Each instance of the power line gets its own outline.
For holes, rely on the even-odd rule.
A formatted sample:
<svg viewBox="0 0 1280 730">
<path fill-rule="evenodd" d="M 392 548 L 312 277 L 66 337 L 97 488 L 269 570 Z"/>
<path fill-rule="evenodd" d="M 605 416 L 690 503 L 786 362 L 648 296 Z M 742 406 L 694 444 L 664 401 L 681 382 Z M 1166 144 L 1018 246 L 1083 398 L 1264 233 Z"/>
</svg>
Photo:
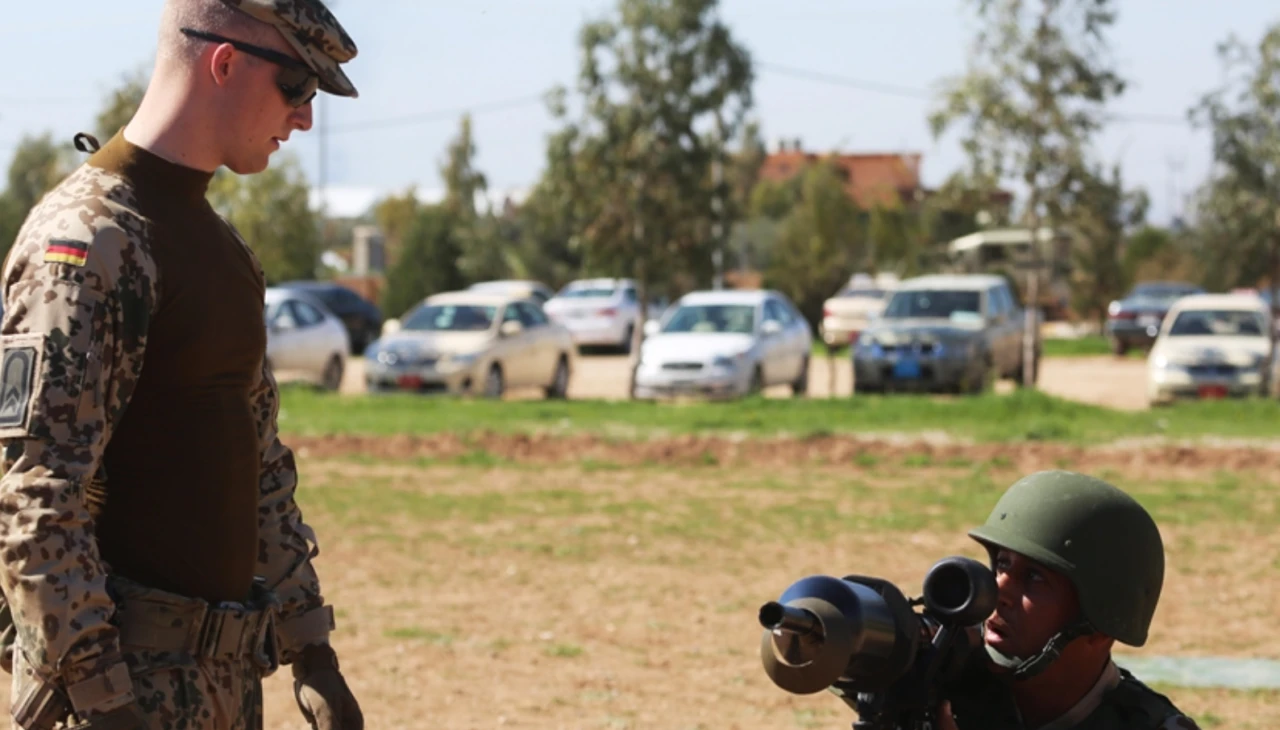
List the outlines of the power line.
<svg viewBox="0 0 1280 730">
<path fill-rule="evenodd" d="M 410 126 L 437 121 L 457 119 L 460 115 L 468 113 L 473 115 L 507 110 L 544 103 L 545 95 L 540 93 L 536 95 L 530 95 L 453 109 L 432 111 L 406 116 L 362 121 L 330 127 L 329 133 L 338 133 L 376 129 L 382 129 L 399 126 Z"/>
<path fill-rule="evenodd" d="M 756 63 L 757 67 L 765 71 L 781 76 L 820 82 L 843 87 L 898 97 L 926 100 L 938 99 L 938 95 L 925 89 L 893 85 L 834 74 L 767 63 Z M 1182 117 L 1150 113 L 1119 113 L 1108 116 L 1110 121 L 1185 127 L 1190 123 Z"/>
</svg>

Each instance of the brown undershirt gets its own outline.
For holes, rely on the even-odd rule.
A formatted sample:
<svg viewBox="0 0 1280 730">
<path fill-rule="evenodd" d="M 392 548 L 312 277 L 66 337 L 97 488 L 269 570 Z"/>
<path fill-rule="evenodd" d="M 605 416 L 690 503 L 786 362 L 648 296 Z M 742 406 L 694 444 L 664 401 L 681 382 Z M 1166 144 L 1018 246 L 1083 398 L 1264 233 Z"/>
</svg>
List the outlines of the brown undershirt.
<svg viewBox="0 0 1280 730">
<path fill-rule="evenodd" d="M 260 460 L 257 429 L 249 394 L 260 376 L 266 344 L 263 310 L 264 289 L 255 261 L 204 198 L 212 175 L 166 161 L 133 145 L 118 134 L 89 159 L 89 164 L 123 176 L 136 192 L 140 215 L 150 222 L 146 236 L 158 274 L 157 299 L 147 328 L 142 375 L 103 457 L 105 484 L 92 484 L 86 495 L 96 526 L 99 549 L 111 572 L 155 588 L 211 601 L 242 601 L 248 597 L 256 563 Z"/>
</svg>

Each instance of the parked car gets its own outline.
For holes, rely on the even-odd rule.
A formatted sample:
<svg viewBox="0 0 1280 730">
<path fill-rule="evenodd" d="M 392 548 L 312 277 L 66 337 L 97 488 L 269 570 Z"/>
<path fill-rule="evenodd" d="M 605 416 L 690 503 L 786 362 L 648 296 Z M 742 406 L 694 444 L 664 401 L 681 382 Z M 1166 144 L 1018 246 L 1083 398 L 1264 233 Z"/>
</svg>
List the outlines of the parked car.
<svg viewBox="0 0 1280 730">
<path fill-rule="evenodd" d="M 980 392 L 991 387 L 997 377 L 1012 377 L 1022 383 L 1024 312 L 1004 277 L 992 275 L 934 275 L 905 280 L 890 298 L 881 317 L 860 336 L 852 354 L 855 393 L 906 390 Z M 1037 373 L 1041 349 L 1038 335 L 1033 347 L 1032 373 Z"/>
<path fill-rule="evenodd" d="M 1267 395 L 1277 372 L 1270 334 L 1272 320 L 1268 305 L 1258 296 L 1246 294 L 1202 294 L 1187 296 L 1177 301 L 1169 311 L 1148 357 L 1148 400 L 1153 406 L 1182 398 L 1217 398 Z"/>
<path fill-rule="evenodd" d="M 1157 337 L 1166 314 L 1176 301 L 1185 296 L 1205 293 L 1201 287 L 1185 282 L 1172 282 L 1152 281 L 1138 284 L 1122 299 L 1111 303 L 1108 308 L 1108 316 L 1104 329 L 1114 354 L 1123 355 L 1131 348 L 1149 349 Z"/>
<path fill-rule="evenodd" d="M 679 395 L 697 395 L 721 398 L 742 396 L 776 384 L 789 384 L 794 395 L 806 395 L 812 337 L 808 324 L 785 296 L 772 290 L 740 291 L 700 291 L 683 296 L 661 319 L 648 321 L 635 382 L 635 397 L 645 399 Z"/>
<path fill-rule="evenodd" d="M 366 384 L 370 392 L 397 390 L 424 393 L 477 394 L 498 399 L 510 388 L 535 386 L 543 389 L 548 398 L 565 398 L 577 355 L 568 329 L 551 321 L 536 300 L 507 294 L 463 291 L 429 296 L 399 320 L 395 331 L 370 344 L 365 353 Z"/>
<path fill-rule="evenodd" d="M 494 293 L 504 293 L 532 299 L 543 305 L 554 296 L 555 292 L 541 282 L 525 280 L 496 280 L 474 283 L 468 289 L 472 291 Z"/>
<path fill-rule="evenodd" d="M 607 279 L 584 279 L 571 282 L 546 303 L 545 311 L 552 319 L 568 328 L 577 346 L 610 346 L 629 353 L 639 314 L 639 307 L 635 281 L 628 279 Z"/>
<path fill-rule="evenodd" d="M 843 347 L 855 343 L 860 335 L 883 310 L 898 281 L 896 276 L 884 274 L 874 277 L 862 274 L 851 277 L 849 283 L 823 305 L 823 317 L 819 327 L 820 335 L 828 347 Z"/>
<path fill-rule="evenodd" d="M 301 379 L 316 383 L 328 390 L 335 391 L 340 388 L 350 347 L 349 337 L 343 323 L 317 299 L 297 290 L 269 286 L 265 293 L 264 319 L 267 330 L 267 361 L 279 380 Z"/>
<path fill-rule="evenodd" d="M 380 333 L 383 322 L 383 315 L 378 307 L 347 287 L 328 281 L 288 281 L 277 286 L 305 292 L 321 302 L 342 321 L 347 330 L 351 343 L 351 353 L 357 354 L 363 351 Z"/>
</svg>

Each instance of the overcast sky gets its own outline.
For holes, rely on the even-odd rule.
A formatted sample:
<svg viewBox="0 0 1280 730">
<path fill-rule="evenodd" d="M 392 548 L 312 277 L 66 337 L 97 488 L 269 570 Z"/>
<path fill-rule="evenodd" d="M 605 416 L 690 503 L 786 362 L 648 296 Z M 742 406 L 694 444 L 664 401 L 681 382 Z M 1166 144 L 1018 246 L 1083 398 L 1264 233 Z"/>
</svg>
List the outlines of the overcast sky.
<svg viewBox="0 0 1280 730">
<path fill-rule="evenodd" d="M 613 3 L 602 0 L 340 0 L 333 8 L 361 50 L 347 68 L 362 95 L 357 100 L 329 98 L 316 117 L 330 126 L 328 176 L 335 213 L 349 213 L 368 204 L 375 196 L 414 185 L 427 190 L 440 186 L 436 168 L 462 110 L 473 109 L 480 166 L 496 189 L 522 189 L 538 178 L 552 121 L 538 95 L 558 83 L 572 84 L 577 70 L 576 34 L 583 21 L 607 10 Z M 963 162 L 953 137 L 934 142 L 924 120 L 931 103 L 911 92 L 932 90 L 941 78 L 962 71 L 973 26 L 963 0 L 724 0 L 722 15 L 759 64 L 755 108 L 768 139 L 799 137 L 811 151 L 920 151 L 926 184 L 936 184 Z M 1120 162 L 1130 182 L 1145 186 L 1153 200 L 1153 220 L 1165 222 L 1177 201 L 1206 173 L 1209 157 L 1207 134 L 1184 123 L 1186 110 L 1222 80 L 1214 46 L 1233 32 L 1254 43 L 1268 23 L 1280 21 L 1280 7 L 1272 0 L 1125 0 L 1112 36 L 1119 68 L 1132 84 L 1113 109 L 1128 120 L 1112 124 L 1097 145 L 1101 159 Z M 130 70 L 150 65 L 161 0 L 59 0 L 45 3 L 11 3 L 0 32 L 0 165 L 7 167 L 14 146 L 24 135 L 50 131 L 68 142 L 77 131 L 89 129 L 106 93 Z M 314 183 L 319 173 L 319 136 L 315 130 L 288 143 Z M 825 75 L 853 81 L 833 83 Z"/>
</svg>

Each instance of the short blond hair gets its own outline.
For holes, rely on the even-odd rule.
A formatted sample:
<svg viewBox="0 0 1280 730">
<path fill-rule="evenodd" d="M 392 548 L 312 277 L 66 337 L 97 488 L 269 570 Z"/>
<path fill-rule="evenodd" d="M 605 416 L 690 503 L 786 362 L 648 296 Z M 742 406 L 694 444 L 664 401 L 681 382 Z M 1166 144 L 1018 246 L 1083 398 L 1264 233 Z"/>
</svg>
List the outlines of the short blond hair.
<svg viewBox="0 0 1280 730">
<path fill-rule="evenodd" d="M 272 34 L 277 32 L 274 28 L 234 8 L 221 0 L 165 0 L 160 26 L 156 59 L 161 62 L 193 63 L 200 57 L 208 43 L 182 34 L 179 29 L 190 28 L 220 35 L 249 43 L 262 44 L 269 41 Z"/>
</svg>

